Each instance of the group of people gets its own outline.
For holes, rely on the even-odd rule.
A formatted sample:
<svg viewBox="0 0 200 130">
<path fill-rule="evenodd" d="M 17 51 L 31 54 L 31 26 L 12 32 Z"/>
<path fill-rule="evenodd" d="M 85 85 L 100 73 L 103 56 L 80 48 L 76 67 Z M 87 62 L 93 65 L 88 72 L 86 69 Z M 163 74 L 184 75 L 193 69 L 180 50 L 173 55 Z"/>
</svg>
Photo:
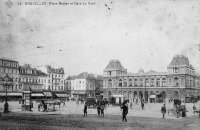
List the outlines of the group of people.
<svg viewBox="0 0 200 130">
<path fill-rule="evenodd" d="M 177 118 L 181 117 L 179 116 L 185 117 L 186 115 L 187 109 L 186 111 L 186 106 L 184 105 L 178 105 L 178 104 L 174 107 L 176 108 Z"/>
<path fill-rule="evenodd" d="M 104 109 L 106 104 L 105 103 L 103 100 L 98 100 L 96 105 L 97 107 L 97 112 L 98 116 L 104 117 Z M 127 118 L 126 117 L 128 113 L 128 102 L 129 101 L 125 100 L 120 107 L 121 107 L 122 113 L 122 121 L 127 122 Z M 87 104 L 85 104 L 84 107 L 83 112 L 84 110 L 84 116 L 83 114 L 84 117 L 87 116 Z"/>
<path fill-rule="evenodd" d="M 105 101 L 100 99 L 101 100 L 97 100 L 96 104 L 97 112 L 98 116 L 104 117 L 104 109 L 106 105 Z M 88 105 L 85 103 L 83 111 L 84 111 L 84 116 L 87 116 L 87 111 Z"/>
</svg>

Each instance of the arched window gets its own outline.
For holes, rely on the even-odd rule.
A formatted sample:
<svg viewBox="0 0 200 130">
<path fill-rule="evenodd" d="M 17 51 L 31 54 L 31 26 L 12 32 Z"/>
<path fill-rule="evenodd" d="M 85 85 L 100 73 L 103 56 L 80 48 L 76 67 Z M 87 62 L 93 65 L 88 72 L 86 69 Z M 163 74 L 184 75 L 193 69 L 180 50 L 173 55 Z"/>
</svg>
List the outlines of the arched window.
<svg viewBox="0 0 200 130">
<path fill-rule="evenodd" d="M 169 78 L 169 85 L 171 85 L 171 80 L 173 79 Z"/>
<path fill-rule="evenodd" d="M 119 87 L 122 87 L 122 81 L 123 80 L 119 79 Z"/>
<path fill-rule="evenodd" d="M 150 81 L 150 86 L 154 86 L 154 79 L 152 77 Z"/>
<path fill-rule="evenodd" d="M 194 84 L 194 80 L 192 76 L 191 78 L 191 85 L 193 88 Z"/>
<path fill-rule="evenodd" d="M 160 79 L 158 77 L 156 80 L 156 86 L 160 86 Z"/>
<path fill-rule="evenodd" d="M 178 77 L 175 77 L 174 80 L 174 86 L 179 86 Z"/>
<path fill-rule="evenodd" d="M 149 86 L 149 79 L 147 77 L 145 80 L 145 86 Z"/>
<path fill-rule="evenodd" d="M 162 78 L 162 86 L 166 86 L 166 78 Z"/>
<path fill-rule="evenodd" d="M 138 86 L 138 80 L 136 79 L 134 79 L 134 86 Z"/>
<path fill-rule="evenodd" d="M 129 79 L 129 86 L 132 86 L 132 79 Z"/>
<path fill-rule="evenodd" d="M 141 77 L 139 80 L 139 86 L 143 86 L 143 79 Z"/>
<path fill-rule="evenodd" d="M 127 82 L 125 78 L 124 81 L 124 87 L 127 87 Z"/>
<path fill-rule="evenodd" d="M 181 78 L 181 85 L 184 85 L 184 78 Z"/>
<path fill-rule="evenodd" d="M 112 87 L 112 80 L 110 78 L 108 81 L 108 87 Z"/>
</svg>

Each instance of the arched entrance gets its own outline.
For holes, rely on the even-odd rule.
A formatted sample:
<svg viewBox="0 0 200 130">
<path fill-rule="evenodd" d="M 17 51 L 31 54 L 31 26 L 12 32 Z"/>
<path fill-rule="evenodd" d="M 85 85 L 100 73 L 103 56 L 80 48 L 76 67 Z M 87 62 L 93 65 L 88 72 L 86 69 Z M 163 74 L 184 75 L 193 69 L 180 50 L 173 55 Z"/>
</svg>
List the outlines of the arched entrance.
<svg viewBox="0 0 200 130">
<path fill-rule="evenodd" d="M 148 91 L 145 91 L 145 101 L 148 102 L 148 96 L 149 98 L 148 94 Z"/>
<path fill-rule="evenodd" d="M 164 90 L 162 93 L 162 99 L 165 100 L 166 98 L 166 92 Z"/>
<path fill-rule="evenodd" d="M 131 92 L 132 93 L 130 90 L 128 93 L 128 97 L 129 99 L 132 98 Z"/>
<path fill-rule="evenodd" d="M 143 92 L 141 90 L 139 93 L 139 98 L 142 99 L 143 99 Z"/>
<path fill-rule="evenodd" d="M 137 91 L 134 91 L 134 99 L 138 99 L 138 96 Z"/>
<path fill-rule="evenodd" d="M 112 93 L 110 90 L 108 93 L 108 99 L 110 102 L 110 100 Z"/>
</svg>

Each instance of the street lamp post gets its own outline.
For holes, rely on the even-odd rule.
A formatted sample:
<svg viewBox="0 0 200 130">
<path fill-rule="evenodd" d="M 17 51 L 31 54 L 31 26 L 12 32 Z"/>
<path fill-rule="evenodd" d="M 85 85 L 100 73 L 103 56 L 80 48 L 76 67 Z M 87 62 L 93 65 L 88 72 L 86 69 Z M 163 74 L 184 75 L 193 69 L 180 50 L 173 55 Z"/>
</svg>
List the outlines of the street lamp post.
<svg viewBox="0 0 200 130">
<path fill-rule="evenodd" d="M 9 105 L 7 101 L 7 92 L 8 82 L 12 82 L 12 80 L 8 75 L 7 73 L 6 75 L 3 79 L 4 83 L 5 82 L 4 86 L 5 84 L 6 91 L 6 95 L 4 107 L 4 113 L 8 113 L 9 111 Z"/>
</svg>

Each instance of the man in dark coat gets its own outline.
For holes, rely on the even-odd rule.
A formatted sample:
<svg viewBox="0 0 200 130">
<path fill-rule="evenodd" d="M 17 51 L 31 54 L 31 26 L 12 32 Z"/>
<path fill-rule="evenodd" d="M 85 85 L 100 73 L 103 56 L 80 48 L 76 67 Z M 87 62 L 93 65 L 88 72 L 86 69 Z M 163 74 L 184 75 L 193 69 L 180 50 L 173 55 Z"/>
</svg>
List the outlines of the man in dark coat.
<svg viewBox="0 0 200 130">
<path fill-rule="evenodd" d="M 161 109 L 161 112 L 163 116 L 164 119 L 165 117 L 166 112 L 166 108 L 165 104 L 164 104 Z"/>
<path fill-rule="evenodd" d="M 144 109 L 144 101 L 142 99 L 141 104 L 142 109 Z"/>
<path fill-rule="evenodd" d="M 122 106 L 121 108 L 122 110 L 122 121 L 123 121 L 127 122 L 127 118 L 126 117 L 128 113 L 128 106 L 127 101 L 125 101 Z"/>
<path fill-rule="evenodd" d="M 101 110 L 100 105 L 101 105 L 99 99 L 97 102 L 97 112 L 99 117 L 100 115 L 100 108 Z"/>
<path fill-rule="evenodd" d="M 84 107 L 84 116 L 87 116 L 87 104 L 85 104 Z"/>
</svg>

